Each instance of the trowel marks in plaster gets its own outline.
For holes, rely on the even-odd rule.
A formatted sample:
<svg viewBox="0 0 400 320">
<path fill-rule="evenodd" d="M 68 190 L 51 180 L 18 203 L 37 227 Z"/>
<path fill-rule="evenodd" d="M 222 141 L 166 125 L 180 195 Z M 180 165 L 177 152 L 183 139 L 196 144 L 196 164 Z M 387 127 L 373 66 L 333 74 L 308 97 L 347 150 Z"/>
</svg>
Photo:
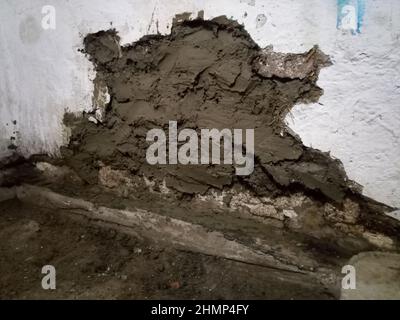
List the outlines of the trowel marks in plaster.
<svg viewBox="0 0 400 320">
<path fill-rule="evenodd" d="M 272 48 L 261 50 L 241 25 L 224 17 L 219 17 L 212 20 L 175 20 L 169 36 L 146 36 L 133 44 L 120 47 L 118 34 L 114 30 L 104 31 L 87 35 L 84 41 L 85 51 L 96 66 L 98 82 L 106 83 L 111 100 L 106 109 L 102 122 L 94 123 L 87 121 L 88 115 L 78 118 L 66 114 L 65 123 L 73 128 L 69 146 L 61 151 L 67 161 L 89 184 L 97 184 L 99 168 L 106 165 L 115 169 L 128 170 L 133 174 L 164 182 L 168 187 L 180 192 L 190 194 L 204 193 L 211 188 L 221 189 L 235 185 L 241 185 L 260 196 L 272 196 L 299 189 L 309 191 L 339 203 L 350 189 L 340 162 L 321 152 L 304 146 L 301 141 L 286 128 L 283 120 L 294 104 L 302 102 L 317 102 L 323 91 L 316 84 L 320 69 L 330 64 L 329 58 L 316 47 L 303 54 L 284 54 L 272 52 Z M 249 177 L 236 177 L 233 165 L 174 165 L 154 166 L 148 165 L 145 158 L 147 146 L 146 133 L 153 128 L 160 128 L 166 131 L 170 120 L 178 122 L 179 128 L 208 129 L 238 128 L 255 130 L 255 170 Z"/>
</svg>

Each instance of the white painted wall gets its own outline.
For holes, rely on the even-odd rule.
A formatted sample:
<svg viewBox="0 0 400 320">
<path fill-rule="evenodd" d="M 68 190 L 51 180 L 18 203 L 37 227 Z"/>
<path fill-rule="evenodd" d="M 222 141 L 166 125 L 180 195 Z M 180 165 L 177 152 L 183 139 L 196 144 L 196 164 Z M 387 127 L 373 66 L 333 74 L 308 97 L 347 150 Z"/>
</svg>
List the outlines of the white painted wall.
<svg viewBox="0 0 400 320">
<path fill-rule="evenodd" d="M 10 136 L 17 135 L 18 149 L 25 155 L 43 152 L 57 154 L 58 149 L 65 141 L 62 124 L 63 110 L 78 111 L 91 109 L 93 69 L 90 62 L 77 50 L 82 47 L 82 40 L 85 34 L 110 27 L 110 22 L 120 33 L 123 43 L 135 41 L 145 34 L 156 32 L 157 21 L 160 33 L 168 33 L 172 18 L 177 12 L 205 10 L 205 19 L 224 14 L 242 23 L 261 47 L 272 44 L 278 52 L 303 52 L 317 43 L 325 53 L 331 55 L 334 65 L 322 71 L 319 84 L 326 91 L 319 104 L 296 106 L 287 122 L 302 138 L 305 144 L 329 152 L 343 162 L 349 177 L 364 186 L 364 194 L 393 206 L 400 207 L 400 150 L 399 146 L 400 126 L 400 67 L 399 63 L 400 37 L 400 0 L 365 0 L 366 10 L 361 34 L 354 35 L 336 29 L 337 1 L 333 0 L 141 0 L 32 0 L 28 2 L 20 0 L 1 0 L 0 7 L 0 158 L 9 154 Z M 41 26 L 43 5 L 53 5 L 56 10 L 56 30 L 44 30 Z"/>
</svg>

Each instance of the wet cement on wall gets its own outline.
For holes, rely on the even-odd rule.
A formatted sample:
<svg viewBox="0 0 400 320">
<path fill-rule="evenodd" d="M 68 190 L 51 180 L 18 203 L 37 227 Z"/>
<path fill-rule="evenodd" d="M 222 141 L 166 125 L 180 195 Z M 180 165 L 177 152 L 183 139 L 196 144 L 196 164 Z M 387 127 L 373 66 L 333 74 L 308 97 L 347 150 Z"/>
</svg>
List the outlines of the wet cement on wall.
<svg viewBox="0 0 400 320">
<path fill-rule="evenodd" d="M 117 33 L 112 30 L 89 34 L 85 39 L 85 51 L 96 66 L 97 82 L 105 84 L 111 97 L 103 118 L 93 122 L 86 121 L 92 115 L 88 114 L 83 117 L 66 116 L 65 123 L 73 129 L 70 144 L 62 154 L 87 183 L 96 183 L 100 167 L 106 165 L 118 170 L 126 170 L 136 175 L 144 175 L 153 180 L 166 181 L 167 187 L 186 194 L 204 193 L 211 188 L 221 189 L 238 184 L 244 185 L 261 197 L 286 193 L 288 189 L 300 188 L 314 192 L 335 202 L 341 202 L 349 190 L 349 184 L 340 162 L 321 152 L 305 147 L 299 139 L 286 128 L 283 120 L 294 104 L 302 102 L 317 102 L 323 91 L 316 84 L 320 69 L 330 64 L 329 58 L 316 47 L 303 54 L 280 54 L 268 49 L 261 50 L 241 25 L 224 17 L 219 17 L 209 21 L 198 19 L 190 21 L 177 17 L 169 36 L 147 36 L 129 46 L 120 47 Z M 249 176 L 235 176 L 233 165 L 177 165 L 151 166 L 147 164 L 145 157 L 149 143 L 145 140 L 147 131 L 154 128 L 167 129 L 170 120 L 178 121 L 178 129 L 227 128 L 244 129 L 255 128 L 255 171 Z"/>
</svg>

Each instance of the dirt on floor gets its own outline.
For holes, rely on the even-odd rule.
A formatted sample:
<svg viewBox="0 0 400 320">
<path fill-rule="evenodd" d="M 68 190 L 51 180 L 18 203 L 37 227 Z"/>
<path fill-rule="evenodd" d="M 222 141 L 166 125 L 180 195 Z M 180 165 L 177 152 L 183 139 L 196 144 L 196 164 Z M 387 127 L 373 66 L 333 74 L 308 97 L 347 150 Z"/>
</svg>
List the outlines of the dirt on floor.
<svg viewBox="0 0 400 320">
<path fill-rule="evenodd" d="M 181 251 L 159 245 L 121 233 L 84 218 L 71 215 L 66 211 L 60 210 L 56 212 L 41 208 L 29 206 L 15 199 L 0 202 L 0 299 L 7 299 L 159 299 L 330 299 L 335 298 L 318 283 L 310 277 L 242 263 L 205 255 Z M 44 276 L 41 272 L 43 265 L 53 265 L 56 269 L 56 290 L 44 290 L 40 284 Z"/>
</svg>

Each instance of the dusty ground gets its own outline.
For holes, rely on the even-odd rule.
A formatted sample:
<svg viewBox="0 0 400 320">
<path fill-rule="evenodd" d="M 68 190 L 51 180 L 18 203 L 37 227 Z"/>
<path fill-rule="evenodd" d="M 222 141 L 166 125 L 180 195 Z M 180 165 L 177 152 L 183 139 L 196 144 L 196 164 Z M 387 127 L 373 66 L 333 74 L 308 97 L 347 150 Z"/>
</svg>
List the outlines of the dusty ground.
<svg viewBox="0 0 400 320">
<path fill-rule="evenodd" d="M 0 299 L 33 299 L 37 298 L 96 299 L 100 298 L 115 299 L 298 299 L 330 299 L 335 298 L 312 279 L 306 276 L 231 261 L 205 255 L 179 251 L 172 248 L 156 246 L 147 241 L 138 239 L 118 232 L 105 226 L 100 226 L 89 220 L 71 215 L 66 211 L 55 212 L 45 209 L 28 206 L 16 200 L 10 200 L 0 203 Z M 52 291 L 41 289 L 41 267 L 47 264 L 55 265 L 57 273 L 57 289 Z"/>
</svg>

